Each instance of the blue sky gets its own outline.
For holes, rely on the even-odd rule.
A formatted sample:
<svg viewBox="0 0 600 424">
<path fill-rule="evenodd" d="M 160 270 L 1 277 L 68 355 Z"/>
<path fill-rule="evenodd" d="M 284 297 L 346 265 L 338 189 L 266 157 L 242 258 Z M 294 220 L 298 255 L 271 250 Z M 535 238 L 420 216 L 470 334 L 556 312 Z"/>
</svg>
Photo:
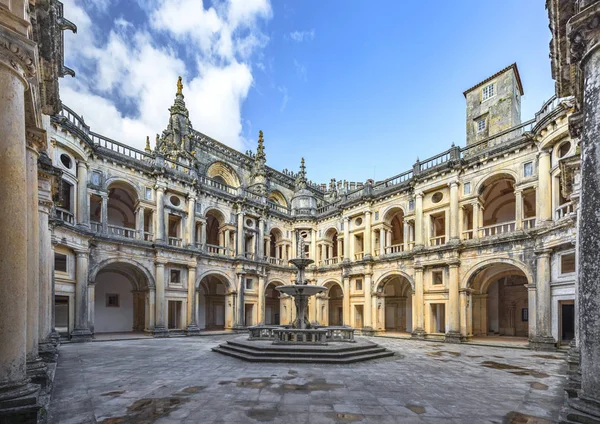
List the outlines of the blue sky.
<svg viewBox="0 0 600 424">
<path fill-rule="evenodd" d="M 251 0 L 216 2 L 193 0 L 97 0 L 93 2 L 65 0 L 65 15 L 79 26 L 79 34 L 67 36 L 67 65 L 78 71 L 76 80 L 64 79 L 62 86 L 63 101 L 83 114 L 93 130 L 136 147 L 143 147 L 145 136 L 161 132 L 166 126 L 177 75 L 184 76 L 186 100 L 194 128 L 240 150 L 254 149 L 259 128 L 264 131 L 268 164 L 275 168 L 297 170 L 301 156 L 306 157 L 308 177 L 316 182 L 327 182 L 332 178 L 360 181 L 390 177 L 410 168 L 417 157 L 423 159 L 449 148 L 451 144 L 465 145 L 465 104 L 463 91 L 513 62 L 518 64 L 525 92 L 522 103 L 522 120 L 529 119 L 554 92 L 548 56 L 549 31 L 546 10 L 541 2 L 517 0 L 467 0 L 451 2 L 373 1 L 283 1 Z"/>
</svg>

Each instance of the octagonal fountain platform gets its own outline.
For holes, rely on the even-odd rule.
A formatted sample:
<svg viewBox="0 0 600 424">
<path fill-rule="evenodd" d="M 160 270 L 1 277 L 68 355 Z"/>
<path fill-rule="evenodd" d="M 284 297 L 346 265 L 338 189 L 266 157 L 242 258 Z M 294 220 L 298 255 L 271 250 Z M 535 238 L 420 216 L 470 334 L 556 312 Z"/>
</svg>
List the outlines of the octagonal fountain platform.
<svg viewBox="0 0 600 424">
<path fill-rule="evenodd" d="M 304 258 L 297 258 L 289 261 L 298 269 L 296 284 L 277 287 L 277 291 L 293 297 L 296 310 L 296 318 L 291 325 L 261 325 L 249 327 L 249 337 L 242 336 L 222 344 L 212 349 L 213 351 L 248 361 L 257 362 L 325 363 L 330 364 L 344 364 L 392 356 L 394 353 L 368 340 L 354 338 L 354 329 L 347 326 L 325 326 L 311 325 L 307 317 L 308 298 L 326 290 L 325 286 L 308 285 L 304 277 L 304 269 L 314 261 Z M 303 241 L 299 241 L 299 252 L 304 252 Z"/>
</svg>

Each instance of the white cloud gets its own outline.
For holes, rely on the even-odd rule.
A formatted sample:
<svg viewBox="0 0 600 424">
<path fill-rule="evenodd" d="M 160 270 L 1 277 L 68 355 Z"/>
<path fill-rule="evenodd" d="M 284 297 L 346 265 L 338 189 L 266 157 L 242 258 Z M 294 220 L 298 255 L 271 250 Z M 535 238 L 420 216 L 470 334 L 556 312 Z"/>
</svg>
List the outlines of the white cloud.
<svg viewBox="0 0 600 424">
<path fill-rule="evenodd" d="M 289 34 L 291 39 L 297 42 L 310 41 L 314 40 L 315 36 L 315 29 L 311 29 L 310 31 L 296 31 L 292 32 Z"/>
<path fill-rule="evenodd" d="M 306 81 L 307 79 L 307 70 L 305 66 L 297 61 L 298 60 L 294 59 L 294 66 L 296 70 L 296 72 L 298 76 L 301 80 Z"/>
<path fill-rule="evenodd" d="M 93 10 L 82 0 L 65 0 L 65 15 L 79 26 L 78 35 L 66 35 L 66 64 L 76 69 L 78 78 L 62 80 L 61 97 L 64 103 L 85 116 L 93 131 L 142 149 L 147 135 L 151 137 L 165 129 L 168 121 L 168 109 L 173 103 L 178 75 L 183 76 L 185 99 L 194 128 L 235 148 L 243 149 L 241 108 L 252 84 L 252 58 L 269 42 L 258 25 L 272 16 L 269 0 L 233 0 L 205 9 L 202 0 L 154 0 L 140 3 L 147 14 L 147 24 L 135 26 L 121 17 L 114 19 L 107 37 L 95 33 L 99 28 L 92 26 L 89 13 Z M 156 42 L 165 38 L 170 40 L 166 45 Z M 103 0 L 107 5 L 112 0 Z"/>
<path fill-rule="evenodd" d="M 278 86 L 277 89 L 282 95 L 282 100 L 280 108 L 280 112 L 283 112 L 285 109 L 289 100 L 288 90 L 287 87 L 283 86 Z"/>
</svg>

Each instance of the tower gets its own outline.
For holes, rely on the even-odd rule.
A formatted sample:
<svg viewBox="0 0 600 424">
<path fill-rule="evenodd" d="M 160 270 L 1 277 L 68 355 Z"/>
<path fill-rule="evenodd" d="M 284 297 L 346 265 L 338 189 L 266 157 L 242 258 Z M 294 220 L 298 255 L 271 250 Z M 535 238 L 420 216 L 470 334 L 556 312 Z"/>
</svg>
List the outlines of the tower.
<svg viewBox="0 0 600 424">
<path fill-rule="evenodd" d="M 466 123 L 467 145 L 473 144 L 517 125 L 521 123 L 521 103 L 520 98 L 524 93 L 517 65 L 514 63 L 482 81 L 464 92 L 466 103 Z"/>
</svg>

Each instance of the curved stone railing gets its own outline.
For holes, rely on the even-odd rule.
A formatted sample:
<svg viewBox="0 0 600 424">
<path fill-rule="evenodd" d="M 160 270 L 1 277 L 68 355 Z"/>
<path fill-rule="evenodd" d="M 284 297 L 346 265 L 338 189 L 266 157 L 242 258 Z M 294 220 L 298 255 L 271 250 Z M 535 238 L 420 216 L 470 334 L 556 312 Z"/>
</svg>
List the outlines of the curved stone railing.
<svg viewBox="0 0 600 424">
<path fill-rule="evenodd" d="M 290 328 L 286 329 L 282 328 L 273 330 L 274 338 L 273 344 L 327 344 L 327 330 L 323 329 L 298 329 Z"/>
</svg>

